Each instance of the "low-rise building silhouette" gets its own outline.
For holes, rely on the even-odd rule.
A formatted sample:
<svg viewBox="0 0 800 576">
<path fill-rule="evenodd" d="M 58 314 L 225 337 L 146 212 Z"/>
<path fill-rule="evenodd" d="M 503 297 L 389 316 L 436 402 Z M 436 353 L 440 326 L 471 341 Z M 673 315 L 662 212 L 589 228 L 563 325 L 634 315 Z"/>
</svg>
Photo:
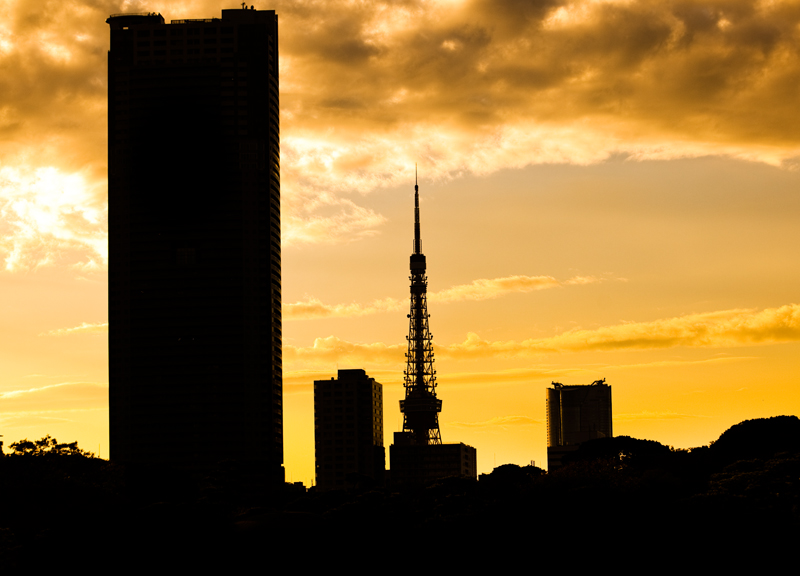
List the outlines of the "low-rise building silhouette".
<svg viewBox="0 0 800 576">
<path fill-rule="evenodd" d="M 442 444 L 416 445 L 408 441 L 412 439 L 407 432 L 395 432 L 394 437 L 394 442 L 391 448 L 391 483 L 401 486 L 406 485 L 421 485 L 440 478 L 453 477 L 477 478 L 477 466 L 476 449 L 463 443 L 453 444 Z"/>
<path fill-rule="evenodd" d="M 382 484 L 385 470 L 385 451 L 383 439 L 383 398 L 382 385 L 371 378 L 362 369 L 338 370 L 338 379 L 314 381 L 315 458 L 316 486 L 320 490 L 344 489 L 363 482 Z"/>
</svg>

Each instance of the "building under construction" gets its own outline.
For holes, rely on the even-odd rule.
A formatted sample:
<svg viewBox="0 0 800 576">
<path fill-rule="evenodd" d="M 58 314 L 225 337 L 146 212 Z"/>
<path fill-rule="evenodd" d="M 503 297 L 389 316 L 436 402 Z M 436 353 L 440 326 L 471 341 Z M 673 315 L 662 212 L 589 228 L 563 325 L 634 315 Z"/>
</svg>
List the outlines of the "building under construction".
<svg viewBox="0 0 800 576">
<path fill-rule="evenodd" d="M 591 385 L 573 385 L 567 386 L 554 382 L 547 392 L 548 469 L 551 471 L 561 466 L 564 455 L 577 449 L 582 442 L 599 438 L 612 437 L 612 418 L 611 387 L 602 380 L 594 381 Z"/>
<path fill-rule="evenodd" d="M 415 216 L 413 252 L 410 258 L 410 302 L 407 366 L 404 375 L 405 399 L 400 401 L 400 408 L 404 418 L 403 431 L 394 433 L 394 443 L 390 448 L 391 472 L 392 482 L 399 485 L 420 484 L 437 478 L 456 476 L 477 478 L 476 448 L 462 444 L 442 444 L 438 418 L 442 405 L 436 394 L 436 375 L 427 307 L 427 290 L 426 259 L 421 247 L 419 200 L 419 187 L 415 182 Z"/>
</svg>

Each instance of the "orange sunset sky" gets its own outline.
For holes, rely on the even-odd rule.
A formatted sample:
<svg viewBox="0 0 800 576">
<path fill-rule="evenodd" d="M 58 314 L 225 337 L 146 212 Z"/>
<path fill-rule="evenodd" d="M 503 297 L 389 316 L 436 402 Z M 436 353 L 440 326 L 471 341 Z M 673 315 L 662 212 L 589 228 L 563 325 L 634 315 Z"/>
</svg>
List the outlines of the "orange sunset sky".
<svg viewBox="0 0 800 576">
<path fill-rule="evenodd" d="M 430 325 L 435 344 L 443 441 L 475 445 L 480 473 L 503 463 L 546 464 L 545 388 L 553 381 L 582 385 L 604 377 L 613 389 L 614 432 L 683 447 L 705 445 L 739 420 L 800 412 L 800 275 L 797 258 L 800 236 L 800 1 L 525 0 L 353 1 L 292 0 L 255 5 L 279 13 L 283 248 L 285 460 L 287 480 L 311 483 L 314 475 L 313 380 L 334 377 L 338 368 L 362 368 L 384 385 L 386 447 L 403 424 L 399 410 L 408 326 L 408 257 L 412 251 L 414 163 L 419 164 L 423 250 L 428 260 Z M 0 0 L 0 433 L 6 443 L 48 434 L 108 457 L 106 91 L 109 14 L 158 11 L 167 19 L 220 17 L 220 10 L 238 5 L 216 1 Z M 160 165 L 142 167 L 156 178 L 170 167 L 168 157 Z"/>
</svg>

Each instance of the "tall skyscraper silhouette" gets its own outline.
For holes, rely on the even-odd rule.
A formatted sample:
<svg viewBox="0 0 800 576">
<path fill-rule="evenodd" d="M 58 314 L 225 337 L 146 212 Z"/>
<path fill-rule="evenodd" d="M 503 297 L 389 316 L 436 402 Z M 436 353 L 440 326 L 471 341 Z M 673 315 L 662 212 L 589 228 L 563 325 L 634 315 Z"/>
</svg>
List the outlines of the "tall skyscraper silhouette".
<svg viewBox="0 0 800 576">
<path fill-rule="evenodd" d="M 564 455 L 577 449 L 581 443 L 589 440 L 612 436 L 612 419 L 611 386 L 605 383 L 605 380 L 598 380 L 589 385 L 571 385 L 567 386 L 554 382 L 553 387 L 547 389 L 548 470 L 553 470 L 561 466 Z"/>
<path fill-rule="evenodd" d="M 437 398 L 432 339 L 428 323 L 426 259 L 422 253 L 421 240 L 419 198 L 419 185 L 415 182 L 415 214 L 413 251 L 410 260 L 410 303 L 407 365 L 404 375 L 405 397 L 400 403 L 400 409 L 404 416 L 403 431 L 394 433 L 394 442 L 390 449 L 391 479 L 397 484 L 419 484 L 438 478 L 452 476 L 477 477 L 476 448 L 462 444 L 442 444 L 438 416 L 442 408 L 442 401 Z"/>
<path fill-rule="evenodd" d="M 314 381 L 315 453 L 316 483 L 318 490 L 345 489 L 363 481 L 379 484 L 383 482 L 385 467 L 385 451 L 383 439 L 383 386 L 371 378 L 362 369 L 340 370 L 336 379 Z"/>
<path fill-rule="evenodd" d="M 220 18 L 165 21 L 160 14 L 112 15 L 107 21 L 111 30 L 109 58 L 109 313 L 111 458 L 118 461 L 168 463 L 192 469 L 224 458 L 259 463 L 282 478 L 282 404 L 279 121 L 277 16 L 273 11 L 223 10 Z"/>
</svg>

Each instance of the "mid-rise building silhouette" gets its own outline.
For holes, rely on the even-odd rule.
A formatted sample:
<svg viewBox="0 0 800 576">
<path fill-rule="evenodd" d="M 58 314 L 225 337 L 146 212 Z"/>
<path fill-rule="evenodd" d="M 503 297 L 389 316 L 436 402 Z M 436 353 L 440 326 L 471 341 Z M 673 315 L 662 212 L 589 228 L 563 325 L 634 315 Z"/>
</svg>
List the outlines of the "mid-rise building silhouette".
<svg viewBox="0 0 800 576">
<path fill-rule="evenodd" d="M 581 443 L 589 440 L 613 436 L 612 431 L 612 418 L 611 387 L 603 380 L 594 381 L 591 385 L 565 385 L 554 382 L 552 388 L 548 388 L 546 404 L 548 444 L 548 470 L 554 470 L 561 466 L 564 455 L 577 449 Z"/>
<path fill-rule="evenodd" d="M 315 462 L 316 472 L 316 485 L 319 490 L 344 489 L 361 483 L 382 484 L 385 470 L 385 451 L 383 439 L 383 386 L 360 369 L 347 370 L 338 370 L 338 379 L 314 381 Z"/>
<path fill-rule="evenodd" d="M 160 14 L 127 14 L 109 16 L 111 39 L 109 61 L 109 282 L 110 448 L 113 461 L 167 463 L 182 467 L 203 467 L 216 460 L 233 459 L 265 466 L 265 470 L 282 478 L 282 378 L 279 126 L 277 14 L 251 9 L 223 10 L 220 18 L 165 21 Z"/>
<path fill-rule="evenodd" d="M 450 476 L 477 477 L 476 451 L 473 447 L 462 444 L 443 444 L 439 427 L 438 416 L 442 408 L 442 401 L 437 398 L 432 337 L 429 328 L 429 315 L 427 309 L 427 291 L 426 258 L 422 252 L 421 239 L 418 183 L 415 183 L 415 214 L 413 250 L 410 260 L 410 302 L 407 365 L 404 375 L 405 399 L 400 401 L 400 409 L 404 416 L 403 431 L 394 433 L 394 444 L 390 447 L 391 479 L 396 484 L 420 484 L 433 479 Z"/>
</svg>

